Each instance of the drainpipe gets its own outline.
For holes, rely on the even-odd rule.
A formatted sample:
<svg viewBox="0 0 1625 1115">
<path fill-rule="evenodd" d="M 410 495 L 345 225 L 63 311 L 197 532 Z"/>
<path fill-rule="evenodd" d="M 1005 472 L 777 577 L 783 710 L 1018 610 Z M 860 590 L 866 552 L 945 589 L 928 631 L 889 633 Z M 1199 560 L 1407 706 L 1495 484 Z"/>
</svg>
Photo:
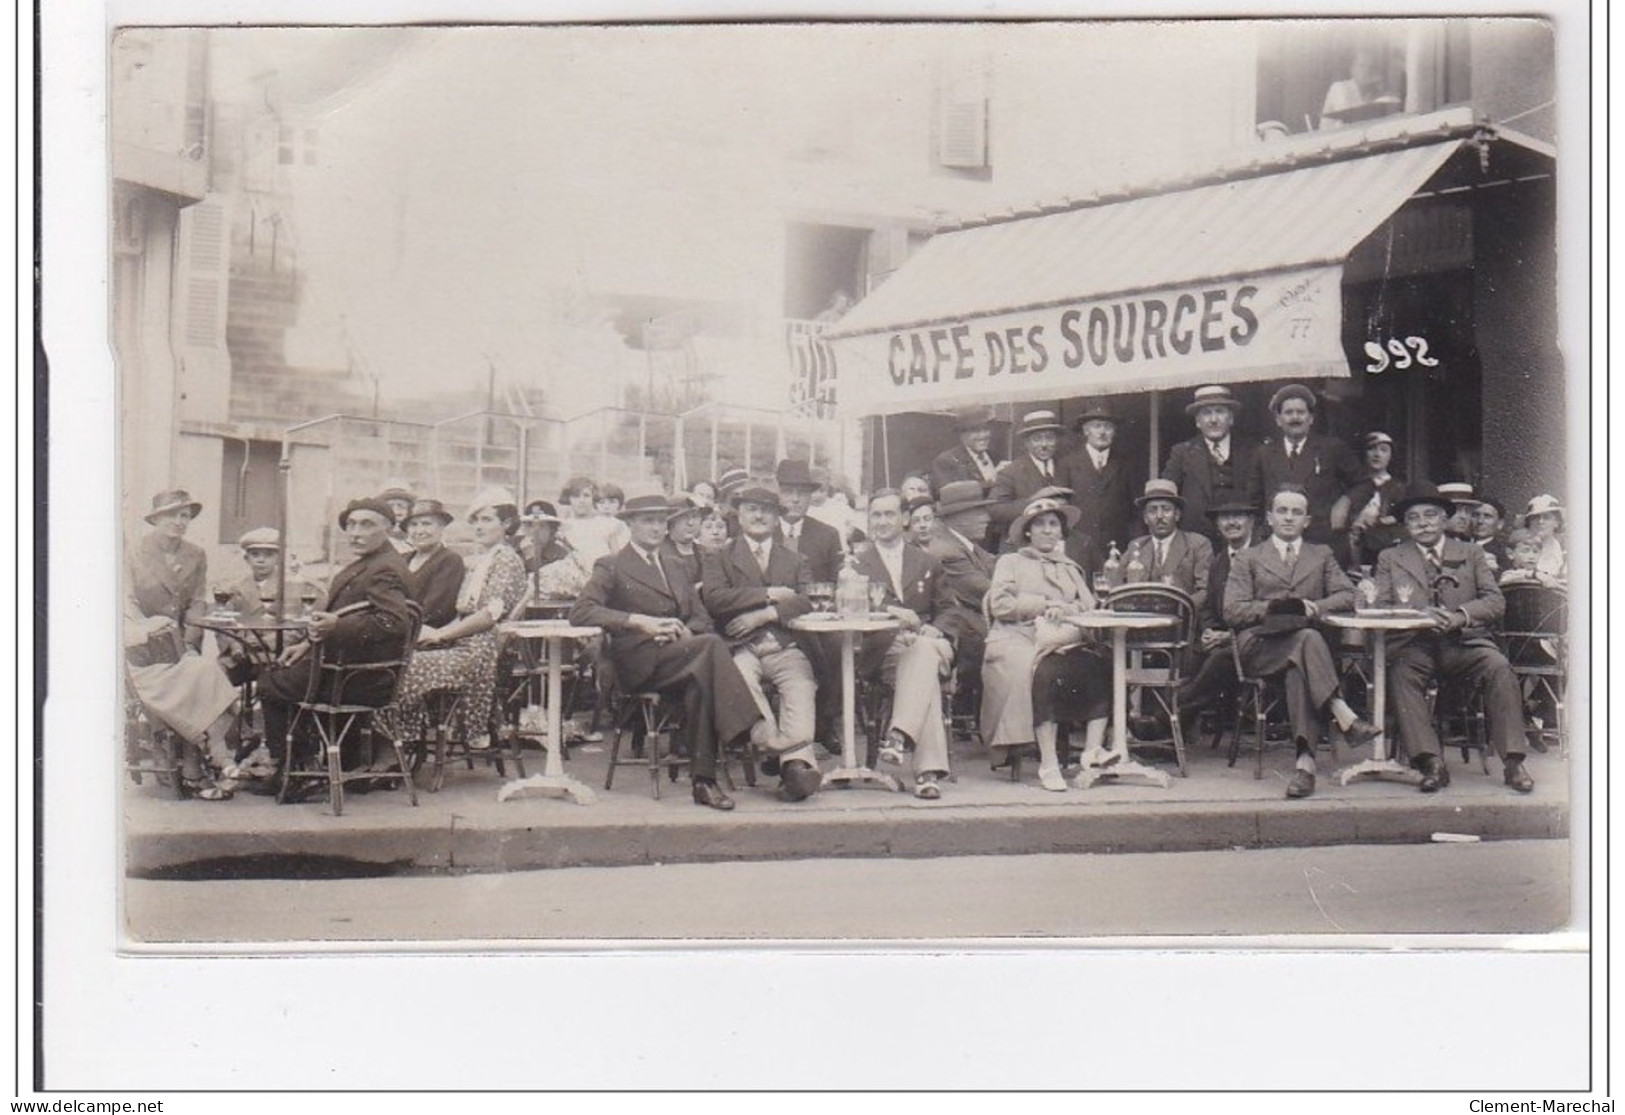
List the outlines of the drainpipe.
<svg viewBox="0 0 1625 1115">
<path fill-rule="evenodd" d="M 285 428 L 278 466 L 278 522 L 277 527 L 283 547 L 283 558 L 278 567 L 274 617 L 279 623 L 285 615 L 287 555 L 290 551 L 291 540 L 288 532 L 292 435 L 303 430 L 343 417 L 336 413 Z"/>
</svg>

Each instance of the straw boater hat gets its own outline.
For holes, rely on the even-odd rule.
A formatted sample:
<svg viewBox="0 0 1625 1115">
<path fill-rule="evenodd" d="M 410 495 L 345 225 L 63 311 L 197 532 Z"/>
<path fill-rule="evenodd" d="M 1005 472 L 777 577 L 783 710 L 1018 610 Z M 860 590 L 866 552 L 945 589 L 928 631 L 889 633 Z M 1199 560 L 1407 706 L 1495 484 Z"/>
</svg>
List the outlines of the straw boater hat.
<svg viewBox="0 0 1625 1115">
<path fill-rule="evenodd" d="M 1463 508 L 1475 506 L 1478 502 L 1472 485 L 1464 482 L 1448 482 L 1437 486 L 1438 494 L 1454 502 L 1458 510 Z"/>
<path fill-rule="evenodd" d="M 554 504 L 549 501 L 541 499 L 535 499 L 526 504 L 523 517 L 524 521 L 534 523 L 562 523 Z"/>
<path fill-rule="evenodd" d="M 192 499 L 188 492 L 182 489 L 174 489 L 160 492 L 153 497 L 151 510 L 143 517 L 151 525 L 161 515 L 183 508 L 189 508 L 194 519 L 201 511 L 202 504 Z"/>
<path fill-rule="evenodd" d="M 454 520 L 454 516 L 446 510 L 442 502 L 438 500 L 428 498 L 415 500 L 406 517 L 407 522 L 420 518 L 434 518 L 439 520 L 443 526 L 449 524 Z"/>
<path fill-rule="evenodd" d="M 1530 519 L 1538 515 L 1550 513 L 1555 513 L 1559 515 L 1562 522 L 1566 522 L 1566 512 L 1556 497 L 1549 494 L 1540 494 L 1530 500 L 1523 517 L 1524 525 L 1528 527 Z"/>
<path fill-rule="evenodd" d="M 1034 410 L 1023 415 L 1021 425 L 1018 431 L 1018 436 L 1024 438 L 1032 434 L 1046 430 L 1059 432 L 1065 429 L 1055 412 L 1051 410 Z"/>
<path fill-rule="evenodd" d="M 1284 402 L 1292 398 L 1298 398 L 1305 401 L 1310 410 L 1314 411 L 1317 406 L 1317 401 L 1313 391 L 1303 384 L 1292 383 L 1282 387 L 1273 394 L 1269 403 L 1269 410 L 1273 413 L 1278 413 Z"/>
<path fill-rule="evenodd" d="M 1176 483 L 1171 480 L 1155 478 L 1145 482 L 1143 495 L 1133 500 L 1136 509 L 1142 509 L 1147 504 L 1154 501 L 1168 501 L 1183 509 L 1186 503 L 1179 493 Z"/>
<path fill-rule="evenodd" d="M 993 425 L 995 418 L 993 411 L 986 406 L 974 406 L 960 409 L 954 412 L 954 425 L 957 432 L 966 432 L 989 428 Z"/>
<path fill-rule="evenodd" d="M 1011 524 L 1007 537 L 1012 544 L 1019 545 L 1023 539 L 1023 533 L 1033 520 L 1046 513 L 1055 513 L 1061 516 L 1068 532 L 1077 526 L 1082 514 L 1079 508 L 1058 498 L 1039 495 L 1030 500 L 1023 511 Z"/>
<path fill-rule="evenodd" d="M 349 519 L 352 514 L 359 511 L 369 511 L 381 517 L 386 525 L 393 523 L 393 512 L 381 498 L 367 497 L 353 499 L 338 515 L 338 524 L 341 529 L 347 529 Z"/>
<path fill-rule="evenodd" d="M 1410 508 L 1425 505 L 1437 507 L 1443 510 L 1446 515 L 1454 514 L 1456 504 L 1444 490 L 1448 486 L 1442 485 L 1436 488 L 1430 485 L 1423 485 L 1404 499 L 1395 502 L 1390 513 L 1397 519 L 1402 520 Z"/>
<path fill-rule="evenodd" d="M 1097 401 L 1086 406 L 1085 410 L 1073 420 L 1073 429 L 1080 429 L 1087 421 L 1096 420 L 1109 422 L 1115 425 L 1119 423 L 1120 419 L 1103 401 Z"/>
<path fill-rule="evenodd" d="M 279 532 L 275 528 L 267 527 L 260 527 L 245 532 L 239 539 L 238 544 L 243 551 L 262 550 L 281 551 Z"/>
<path fill-rule="evenodd" d="M 967 511 L 989 506 L 996 502 L 984 497 L 982 484 L 976 480 L 950 481 L 944 485 L 939 493 L 937 510 L 939 515 L 944 518 Z"/>
<path fill-rule="evenodd" d="M 1227 407 L 1238 414 L 1242 409 L 1242 404 L 1227 387 L 1212 385 L 1197 388 L 1192 403 L 1187 404 L 1185 410 L 1188 415 L 1195 416 L 1203 407 L 1216 406 Z"/>
<path fill-rule="evenodd" d="M 655 514 L 665 518 L 671 515 L 673 508 L 669 501 L 664 496 L 657 494 L 642 494 L 629 497 L 617 513 L 617 517 L 626 520 L 639 516 Z"/>
<path fill-rule="evenodd" d="M 518 501 L 510 490 L 502 487 L 492 486 L 478 491 L 471 501 L 467 514 L 470 521 L 479 511 L 504 507 L 510 507 L 517 511 Z"/>
<path fill-rule="evenodd" d="M 784 507 L 777 492 L 761 484 L 754 484 L 743 488 L 737 492 L 734 498 L 736 505 L 741 505 L 748 502 L 771 508 L 777 513 L 783 515 Z"/>
</svg>

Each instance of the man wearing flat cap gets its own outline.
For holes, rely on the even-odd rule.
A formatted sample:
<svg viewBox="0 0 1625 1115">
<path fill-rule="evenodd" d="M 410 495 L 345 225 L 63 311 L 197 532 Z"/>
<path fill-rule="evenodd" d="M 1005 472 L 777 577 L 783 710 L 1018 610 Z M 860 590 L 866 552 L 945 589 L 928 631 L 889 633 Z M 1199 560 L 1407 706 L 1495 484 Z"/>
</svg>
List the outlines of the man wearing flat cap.
<svg viewBox="0 0 1625 1115">
<path fill-rule="evenodd" d="M 1350 447 L 1341 440 L 1312 432 L 1317 399 L 1310 389 L 1300 384 L 1288 384 L 1274 393 L 1269 404 L 1280 435 L 1264 441 L 1255 454 L 1253 468 L 1246 487 L 1247 498 L 1265 508 L 1283 485 L 1295 485 L 1308 497 L 1309 524 L 1303 537 L 1310 542 L 1332 546 L 1336 535 L 1330 517 L 1338 501 L 1367 474 Z"/>
<path fill-rule="evenodd" d="M 1054 410 L 1042 409 L 1027 412 L 1022 417 L 1016 434 L 1024 450 L 998 470 L 987 497 L 993 501 L 989 509 L 993 527 L 1002 537 L 1010 522 L 1020 515 L 1035 493 L 1045 487 L 1064 485 L 1062 465 L 1056 457 L 1063 426 Z"/>
<path fill-rule="evenodd" d="M 990 450 L 993 430 L 993 413 L 989 408 L 977 406 L 963 409 L 955 413 L 955 429 L 960 443 L 933 458 L 931 466 L 932 490 L 939 492 L 947 485 L 954 482 L 975 481 L 981 485 L 983 497 L 990 490 L 1002 464 Z"/>
<path fill-rule="evenodd" d="M 445 547 L 442 540 L 445 529 L 454 519 L 438 499 L 417 499 L 406 516 L 405 526 L 411 549 L 406 556 L 408 572 L 407 581 L 408 595 L 421 606 L 423 626 L 438 629 L 457 619 L 457 600 L 465 572 L 465 565 L 461 556 Z"/>
<path fill-rule="evenodd" d="M 1172 446 L 1161 477 L 1174 483 L 1185 501 L 1184 523 L 1189 530 L 1203 534 L 1216 545 L 1220 540 L 1208 511 L 1215 491 L 1239 492 L 1249 476 L 1256 447 L 1232 435 L 1232 428 L 1242 405 L 1227 387 L 1205 386 L 1197 389 L 1193 401 L 1184 408 L 1196 423 L 1197 435 Z"/>
<path fill-rule="evenodd" d="M 1518 680 L 1491 633 L 1505 613 L 1505 600 L 1481 548 L 1445 535 L 1445 527 L 1456 506 L 1434 490 L 1425 489 L 1394 506 L 1410 538 L 1380 553 L 1376 570 L 1379 605 L 1394 606 L 1400 585 L 1411 586 L 1410 607 L 1420 607 L 1434 623 L 1431 630 L 1392 632 L 1388 639 L 1388 691 L 1395 710 L 1399 736 L 1411 755 L 1412 766 L 1422 773 L 1421 792 L 1430 793 L 1447 787 L 1450 780 L 1426 691 L 1434 680 L 1481 687 L 1491 744 L 1503 763 L 1504 784 L 1520 793 L 1531 793 L 1535 784 L 1524 767 L 1523 704 Z"/>
<path fill-rule="evenodd" d="M 1074 426 L 1082 435 L 1084 444 L 1063 460 L 1061 484 L 1073 490 L 1071 501 L 1082 512 L 1080 532 L 1088 535 L 1088 547 L 1081 558 L 1070 546 L 1067 551 L 1089 571 L 1100 569 L 1110 544 L 1125 546 L 1133 531 L 1135 478 L 1122 451 L 1114 447 L 1119 418 L 1104 402 L 1088 405 L 1074 421 Z"/>
<path fill-rule="evenodd" d="M 695 586 L 675 570 L 666 570 L 660 556 L 672 507 L 663 495 L 637 495 L 627 500 L 618 515 L 629 526 L 631 541 L 616 552 L 599 558 L 569 617 L 575 625 L 601 627 L 610 637 L 609 651 L 623 692 L 658 691 L 682 701 L 684 738 L 689 743 L 693 801 L 717 810 L 732 810 L 734 802 L 715 781 L 720 747 L 748 734 L 759 747 L 776 752 L 788 749 L 769 721 L 763 718 L 724 638 L 718 634 Z"/>
<path fill-rule="evenodd" d="M 259 684 L 267 750 L 280 760 L 286 756 L 293 703 L 305 697 L 314 660 L 311 654 L 314 643 L 322 644 L 325 661 L 358 664 L 393 660 L 402 656 L 413 625 L 405 562 L 390 545 L 389 534 L 393 520 L 391 508 L 378 498 L 353 499 L 337 519 L 354 560 L 334 573 L 325 602 L 309 618 L 310 641 L 297 643 L 284 651 L 277 667 L 266 672 Z M 381 706 L 389 700 L 394 682 L 381 672 L 359 674 L 347 685 L 342 696 L 345 703 Z M 348 740 L 342 764 L 348 770 L 369 764 L 372 756 L 360 754 L 358 738 L 352 753 Z"/>
<path fill-rule="evenodd" d="M 763 717 L 796 746 L 778 757 L 779 799 L 790 803 L 803 800 L 819 789 L 821 777 L 814 748 L 816 686 L 813 667 L 800 638 L 787 624 L 813 610 L 807 591 L 812 581 L 806 558 L 784 544 L 779 532 L 782 507 L 778 494 L 762 486 L 746 486 L 738 495 L 740 534 L 721 550 L 702 552 L 701 599 L 732 647 L 733 659 Z M 779 709 L 776 717 L 765 693 L 769 687 L 779 694 Z"/>
</svg>

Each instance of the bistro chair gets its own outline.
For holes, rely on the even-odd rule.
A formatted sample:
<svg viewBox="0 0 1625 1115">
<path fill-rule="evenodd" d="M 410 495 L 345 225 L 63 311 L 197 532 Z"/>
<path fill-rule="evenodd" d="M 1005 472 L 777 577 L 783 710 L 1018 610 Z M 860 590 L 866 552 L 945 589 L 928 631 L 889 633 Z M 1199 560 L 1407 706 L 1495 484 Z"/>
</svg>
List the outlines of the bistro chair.
<svg viewBox="0 0 1625 1115">
<path fill-rule="evenodd" d="M 1127 631 L 1128 666 L 1125 678 L 1132 707 L 1141 723 L 1168 721 L 1167 735 L 1132 739 L 1129 745 L 1173 750 L 1180 777 L 1188 775 L 1178 696 L 1184 664 L 1197 630 L 1196 609 L 1191 595 L 1174 586 L 1158 584 L 1128 584 L 1113 589 L 1107 596 L 1107 608 L 1112 611 L 1150 613 L 1177 617 L 1177 624 L 1169 628 Z M 1143 715 L 1148 696 L 1154 709 L 1150 716 Z"/>
<path fill-rule="evenodd" d="M 333 816 L 341 816 L 344 800 L 343 787 L 347 782 L 397 780 L 406 786 L 413 807 L 418 803 L 412 768 L 400 739 L 389 738 L 398 765 L 395 771 L 344 770 L 342 762 L 346 744 L 364 758 L 371 757 L 375 744 L 374 720 L 378 709 L 394 703 L 413 652 L 423 620 L 418 604 L 408 600 L 409 620 L 400 657 L 391 660 L 357 663 L 327 660 L 328 643 L 316 642 L 311 653 L 314 659 L 305 698 L 298 702 L 289 733 L 288 753 L 282 756 L 282 776 L 276 800 L 283 802 L 292 780 L 326 780 Z M 376 706 L 345 700 L 346 690 L 353 692 L 358 679 L 384 677 L 389 685 L 388 699 Z M 305 737 L 315 734 L 317 769 L 294 769 L 302 729 Z"/>
<path fill-rule="evenodd" d="M 426 760 L 430 767 L 430 793 L 442 789 L 445 769 L 448 764 L 461 758 L 469 770 L 473 770 L 476 760 L 488 766 L 494 766 L 498 777 L 506 777 L 506 762 L 513 762 L 519 778 L 525 777 L 520 743 L 521 731 L 516 710 L 510 722 L 494 716 L 488 726 L 489 746 L 482 748 L 470 747 L 470 727 L 464 714 L 465 691 L 460 688 L 447 687 L 431 691 L 424 696 L 425 713 L 431 725 L 431 738 L 416 742 L 413 749 L 413 769 L 415 774 Z"/>
<path fill-rule="evenodd" d="M 1230 648 L 1238 682 L 1236 701 L 1235 723 L 1228 753 L 1228 766 L 1235 767 L 1245 735 L 1251 734 L 1255 751 L 1255 780 L 1263 778 L 1263 757 L 1271 725 L 1285 719 L 1285 695 L 1279 679 L 1248 674 L 1242 661 L 1238 641 L 1233 639 Z"/>
<path fill-rule="evenodd" d="M 1500 632 L 1502 649 L 1519 680 L 1525 696 L 1525 706 L 1552 713 L 1551 724 L 1543 723 L 1538 730 L 1541 744 L 1548 737 L 1556 739 L 1565 755 L 1568 747 L 1565 701 L 1567 674 L 1567 621 L 1568 597 L 1565 589 L 1537 584 L 1515 584 L 1502 587 L 1506 608 Z"/>
<path fill-rule="evenodd" d="M 124 699 L 124 726 L 125 768 L 134 783 L 139 787 L 149 775 L 157 785 L 172 792 L 176 798 L 183 799 L 186 795 L 182 782 L 179 738 L 171 731 L 148 716 L 140 700 L 126 683 Z"/>
</svg>

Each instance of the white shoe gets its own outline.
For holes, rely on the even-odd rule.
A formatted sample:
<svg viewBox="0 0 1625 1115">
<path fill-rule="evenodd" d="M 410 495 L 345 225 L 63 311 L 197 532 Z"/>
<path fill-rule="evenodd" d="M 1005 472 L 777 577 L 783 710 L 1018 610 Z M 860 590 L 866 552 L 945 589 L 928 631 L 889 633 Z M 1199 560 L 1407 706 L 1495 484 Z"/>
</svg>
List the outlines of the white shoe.
<svg viewBox="0 0 1625 1115">
<path fill-rule="evenodd" d="M 1039 768 L 1038 775 L 1040 784 L 1046 791 L 1057 792 L 1065 792 L 1069 787 L 1059 768 L 1051 767 L 1049 768 Z"/>
</svg>

